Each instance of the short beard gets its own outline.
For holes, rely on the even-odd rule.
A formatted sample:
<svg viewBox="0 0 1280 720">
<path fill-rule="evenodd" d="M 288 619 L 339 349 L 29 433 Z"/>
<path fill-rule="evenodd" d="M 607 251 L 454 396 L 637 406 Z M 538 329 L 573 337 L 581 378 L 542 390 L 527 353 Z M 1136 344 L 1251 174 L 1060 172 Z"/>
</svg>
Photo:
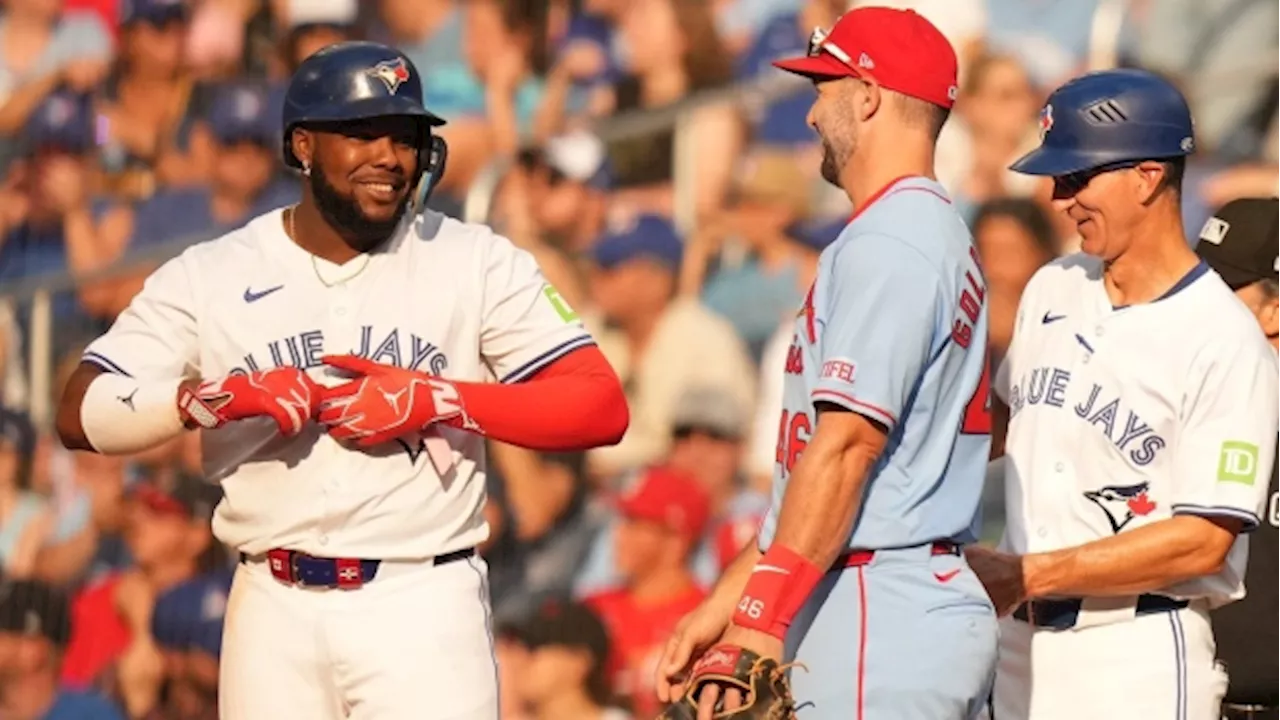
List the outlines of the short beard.
<svg viewBox="0 0 1280 720">
<path fill-rule="evenodd" d="M 826 136 L 822 137 L 823 155 L 821 166 L 821 175 L 827 182 L 836 187 L 843 189 L 840 178 L 840 174 L 852 155 L 852 142 L 849 143 L 850 147 L 838 150 Z"/>
<path fill-rule="evenodd" d="M 317 160 L 313 159 L 307 179 L 317 206 L 324 220 L 349 244 L 362 251 L 373 248 L 391 236 L 399 225 L 413 196 L 412 192 L 407 194 L 391 218 L 384 221 L 372 220 L 365 216 L 354 199 L 342 196 L 327 180 L 325 173 Z"/>
</svg>

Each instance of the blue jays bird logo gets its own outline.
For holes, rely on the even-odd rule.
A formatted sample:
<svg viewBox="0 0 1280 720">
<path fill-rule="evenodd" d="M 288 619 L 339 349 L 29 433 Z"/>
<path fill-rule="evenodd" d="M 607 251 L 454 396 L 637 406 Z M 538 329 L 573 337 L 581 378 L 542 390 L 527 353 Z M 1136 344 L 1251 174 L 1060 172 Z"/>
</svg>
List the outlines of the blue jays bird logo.
<svg viewBox="0 0 1280 720">
<path fill-rule="evenodd" d="M 398 58 L 379 63 L 370 69 L 369 73 L 383 82 L 391 93 L 395 94 L 400 86 L 402 84 L 410 79 L 410 72 L 403 58 Z"/>
<path fill-rule="evenodd" d="M 1107 486 L 1094 491 L 1085 491 L 1084 496 L 1099 507 L 1105 514 L 1114 533 L 1118 533 L 1135 518 L 1148 515 L 1157 507 L 1157 503 L 1148 497 L 1149 483 L 1144 482 L 1127 486 Z"/>
<path fill-rule="evenodd" d="M 1054 122 L 1052 104 L 1047 104 L 1041 111 L 1038 124 L 1040 131 L 1040 139 L 1043 140 L 1052 127 Z"/>
</svg>

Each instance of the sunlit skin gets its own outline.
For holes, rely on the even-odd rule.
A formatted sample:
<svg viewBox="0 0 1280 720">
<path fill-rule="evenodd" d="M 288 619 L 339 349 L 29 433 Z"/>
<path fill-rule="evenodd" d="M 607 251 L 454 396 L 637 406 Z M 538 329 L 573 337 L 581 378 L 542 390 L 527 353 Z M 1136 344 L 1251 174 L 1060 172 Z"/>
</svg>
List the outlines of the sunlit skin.
<svg viewBox="0 0 1280 720">
<path fill-rule="evenodd" d="M 308 170 L 302 202 L 296 210 L 294 242 L 317 255 L 336 263 L 344 263 L 359 254 L 372 250 L 391 236 L 409 206 L 418 172 L 418 147 L 423 140 L 424 129 L 419 119 L 405 116 L 389 116 L 360 120 L 349 120 L 334 124 L 316 124 L 297 129 L 290 139 L 294 153 Z"/>
<path fill-rule="evenodd" d="M 1105 266 L 1104 281 L 1111 302 L 1117 306 L 1150 301 L 1159 297 L 1177 279 L 1194 267 L 1198 259 L 1185 242 L 1169 243 L 1168 237 L 1183 238 L 1177 191 L 1167 185 L 1165 164 L 1149 160 L 1116 169 L 1088 171 L 1054 178 L 1052 202 L 1053 208 L 1072 221 L 1081 239 L 1081 251 L 1101 259 Z"/>
</svg>

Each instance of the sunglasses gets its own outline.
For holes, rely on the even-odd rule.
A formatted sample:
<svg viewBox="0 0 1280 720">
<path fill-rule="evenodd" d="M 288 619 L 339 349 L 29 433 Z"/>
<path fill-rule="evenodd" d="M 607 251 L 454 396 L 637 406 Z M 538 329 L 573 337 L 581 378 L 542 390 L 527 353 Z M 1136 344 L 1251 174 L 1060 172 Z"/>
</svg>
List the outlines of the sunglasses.
<svg viewBox="0 0 1280 720">
<path fill-rule="evenodd" d="M 829 32 L 820 27 L 815 27 L 809 36 L 807 56 L 812 57 L 817 57 L 826 52 L 848 67 L 860 76 L 866 71 L 854 63 L 853 59 L 841 48 L 830 40 Z"/>
<path fill-rule="evenodd" d="M 1083 189 L 1096 177 L 1103 174 L 1120 170 L 1125 170 L 1134 168 L 1141 164 L 1141 161 L 1122 161 L 1059 176 L 1053 178 L 1056 185 L 1063 190 L 1074 194 Z"/>
</svg>

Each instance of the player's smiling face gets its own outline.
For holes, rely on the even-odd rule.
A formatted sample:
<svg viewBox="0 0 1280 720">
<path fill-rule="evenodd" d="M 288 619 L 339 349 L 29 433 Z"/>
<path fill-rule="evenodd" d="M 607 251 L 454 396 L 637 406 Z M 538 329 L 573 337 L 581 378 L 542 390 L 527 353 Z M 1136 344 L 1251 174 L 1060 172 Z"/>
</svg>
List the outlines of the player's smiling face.
<svg viewBox="0 0 1280 720">
<path fill-rule="evenodd" d="M 1132 228 L 1140 222 L 1151 203 L 1157 200 L 1164 174 L 1164 167 L 1158 162 L 1142 162 L 1130 167 L 1099 171 L 1092 170 L 1054 178 L 1053 206 L 1074 222 L 1081 239 L 1081 251 L 1108 261 L 1113 260 L 1128 249 Z"/>
<path fill-rule="evenodd" d="M 314 126 L 295 135 L 295 153 L 311 168 L 309 183 L 316 200 L 327 221 L 344 236 L 363 245 L 372 245 L 382 241 L 394 231 L 410 200 L 417 168 L 421 126 L 413 117 L 393 116 Z"/>
</svg>

